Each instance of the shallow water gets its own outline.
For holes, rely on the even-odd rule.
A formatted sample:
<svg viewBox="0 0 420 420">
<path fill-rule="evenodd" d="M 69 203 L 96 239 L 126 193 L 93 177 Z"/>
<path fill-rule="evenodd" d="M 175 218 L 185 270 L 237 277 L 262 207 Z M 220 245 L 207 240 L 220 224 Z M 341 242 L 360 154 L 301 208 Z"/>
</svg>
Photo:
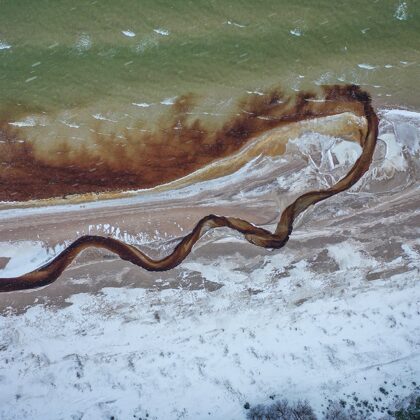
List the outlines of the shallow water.
<svg viewBox="0 0 420 420">
<path fill-rule="evenodd" d="M 127 1 L 122 4 L 114 1 L 72 1 L 4 1 L 0 8 L 0 172 L 1 200 L 13 201 L 29 198 L 20 174 L 29 160 L 27 150 L 34 145 L 37 163 L 26 177 L 48 187 L 42 194 L 39 185 L 33 188 L 33 198 L 106 190 L 144 188 L 176 179 L 212 161 L 208 151 L 193 164 L 186 143 L 195 142 L 204 129 L 210 134 L 242 113 L 244 101 L 258 99 L 278 86 L 290 93 L 315 89 L 318 85 L 356 83 L 370 93 L 376 106 L 394 106 L 418 109 L 420 105 L 416 92 L 420 79 L 420 53 L 417 40 L 420 33 L 420 8 L 418 1 L 354 2 L 306 1 L 290 2 L 269 0 L 260 2 L 182 1 Z M 201 120 L 197 130 L 182 144 L 176 140 L 179 127 L 194 127 L 194 119 Z M 113 176 L 116 181 L 111 185 L 106 175 L 117 166 L 126 168 Z M 83 180 L 91 177 L 92 187 L 82 187 Z M 5 145 L 11 137 L 15 156 Z M 56 166 L 65 167 L 65 176 L 54 170 Z M 230 147 L 224 140 L 225 155 Z M 54 187 L 64 182 L 68 187 Z"/>
</svg>

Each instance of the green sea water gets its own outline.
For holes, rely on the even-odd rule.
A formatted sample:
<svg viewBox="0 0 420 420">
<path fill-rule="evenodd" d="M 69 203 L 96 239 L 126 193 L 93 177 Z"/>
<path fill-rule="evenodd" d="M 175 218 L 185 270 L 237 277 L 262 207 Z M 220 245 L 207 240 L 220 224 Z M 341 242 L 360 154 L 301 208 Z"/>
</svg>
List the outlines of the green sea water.
<svg viewBox="0 0 420 420">
<path fill-rule="evenodd" d="M 278 85 L 294 90 L 332 83 L 357 83 L 369 90 L 378 105 L 420 107 L 418 92 L 420 81 L 420 0 L 376 0 L 296 0 L 292 1 L 278 0 L 119 0 L 0 0 L 0 118 L 11 120 L 31 115 L 42 115 L 52 121 L 70 115 L 75 121 L 96 115 L 113 115 L 117 121 L 124 116 L 134 119 L 149 112 L 161 113 L 174 97 L 190 92 L 197 94 L 203 110 L 207 106 L 214 111 L 245 95 Z"/>
</svg>

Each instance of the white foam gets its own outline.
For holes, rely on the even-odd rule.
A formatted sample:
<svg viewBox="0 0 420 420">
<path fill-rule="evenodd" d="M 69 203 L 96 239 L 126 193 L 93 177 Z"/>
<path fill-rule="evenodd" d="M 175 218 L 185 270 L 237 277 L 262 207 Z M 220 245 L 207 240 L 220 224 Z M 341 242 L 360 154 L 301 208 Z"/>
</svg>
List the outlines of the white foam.
<svg viewBox="0 0 420 420">
<path fill-rule="evenodd" d="M 252 94 L 260 96 L 264 96 L 264 93 L 258 90 L 251 91 L 247 90 L 246 92 L 249 94 Z"/>
<path fill-rule="evenodd" d="M 136 45 L 135 49 L 137 53 L 143 53 L 148 49 L 157 47 L 159 44 L 157 38 L 156 40 L 156 36 L 149 36 L 151 37 L 147 37 L 141 41 L 138 45 Z"/>
<path fill-rule="evenodd" d="M 366 63 L 361 63 L 357 65 L 359 66 L 357 67 L 368 70 L 372 70 L 376 68 L 377 67 Z"/>
<path fill-rule="evenodd" d="M 303 32 L 302 31 L 300 28 L 295 28 L 291 30 L 288 32 L 292 35 L 299 37 L 301 36 Z"/>
<path fill-rule="evenodd" d="M 78 124 L 70 122 L 63 120 L 60 121 L 60 122 L 65 125 L 71 128 L 80 128 L 80 126 Z"/>
<path fill-rule="evenodd" d="M 316 85 L 322 85 L 330 83 L 334 80 L 334 75 L 332 72 L 328 71 L 324 73 L 318 78 L 318 79 L 314 81 Z"/>
<path fill-rule="evenodd" d="M 76 42 L 75 47 L 79 52 L 83 52 L 89 50 L 92 46 L 92 42 L 91 38 L 89 34 L 84 33 L 82 34 L 81 34 Z"/>
<path fill-rule="evenodd" d="M 33 81 L 37 79 L 37 76 L 33 76 L 25 80 L 25 83 L 28 83 Z"/>
<path fill-rule="evenodd" d="M 229 25 L 235 26 L 241 28 L 245 28 L 246 26 L 230 20 L 227 20 L 225 23 Z"/>
<path fill-rule="evenodd" d="M 163 105 L 173 105 L 175 102 L 177 98 L 177 96 L 174 97 L 168 98 L 167 98 L 161 101 L 160 103 Z"/>
<path fill-rule="evenodd" d="M 131 37 L 130 38 L 137 36 L 136 35 L 133 31 L 129 30 L 124 30 L 120 32 L 127 37 Z"/>
<path fill-rule="evenodd" d="M 30 116 L 20 121 L 10 122 L 9 125 L 22 128 L 23 127 L 47 126 L 47 122 L 44 117 L 34 116 Z"/>
<path fill-rule="evenodd" d="M 11 47 L 11 45 L 3 41 L 0 41 L 0 50 L 4 50 L 12 48 Z"/>
<path fill-rule="evenodd" d="M 132 105 L 137 106 L 135 107 L 147 108 L 151 106 L 153 104 L 145 103 L 146 102 L 138 103 L 134 103 L 133 101 Z"/>
<path fill-rule="evenodd" d="M 113 120 L 102 115 L 103 114 L 97 113 L 99 114 L 93 114 L 92 117 L 98 120 L 113 122 L 118 122 L 115 120 Z"/>
<path fill-rule="evenodd" d="M 395 11 L 394 16 L 397 20 L 403 21 L 408 19 L 408 7 L 407 2 L 403 1 L 400 1 L 398 6 Z"/>
<path fill-rule="evenodd" d="M 164 29 L 160 28 L 156 28 L 158 29 L 154 29 L 153 31 L 158 34 L 164 36 L 168 36 L 170 34 L 169 30 Z"/>
</svg>

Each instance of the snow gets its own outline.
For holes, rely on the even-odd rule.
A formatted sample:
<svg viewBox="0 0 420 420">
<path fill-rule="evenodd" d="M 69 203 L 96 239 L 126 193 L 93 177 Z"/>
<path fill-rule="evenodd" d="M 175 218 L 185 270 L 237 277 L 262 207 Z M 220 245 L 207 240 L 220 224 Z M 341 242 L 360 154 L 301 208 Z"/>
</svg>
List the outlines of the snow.
<svg viewBox="0 0 420 420">
<path fill-rule="evenodd" d="M 13 277 L 18 276 L 35 269 L 63 250 L 64 245 L 58 245 L 53 248 L 46 249 L 41 242 L 29 241 L 21 241 L 12 245 L 7 242 L 0 242 L 0 256 L 10 258 L 5 268 L 0 271 L 0 277 Z"/>
<path fill-rule="evenodd" d="M 338 274 L 344 286 L 335 292 L 327 289 L 324 280 L 309 277 L 304 267 L 300 267 L 287 278 L 274 282 L 270 276 L 272 269 L 282 267 L 282 257 L 248 276 L 237 272 L 239 263 L 223 257 L 217 268 L 201 263 L 187 263 L 185 269 L 198 269 L 207 277 L 224 281 L 226 286 L 214 292 L 179 290 L 155 292 L 138 289 L 107 288 L 97 295 L 78 294 L 69 299 L 70 306 L 60 309 L 50 309 L 40 305 L 29 308 L 25 314 L 4 316 L 0 319 L 1 366 L 0 395 L 0 417 L 9 419 L 38 418 L 48 419 L 85 417 L 95 419 L 115 417 L 122 419 L 149 414 L 150 418 L 164 419 L 171 418 L 245 418 L 244 403 L 268 403 L 271 394 L 293 400 L 305 396 L 319 412 L 328 398 L 355 391 L 364 398 L 372 398 L 385 380 L 397 382 L 399 395 L 405 395 L 402 386 L 418 378 L 420 362 L 419 344 L 412 339 L 420 334 L 419 312 L 420 290 L 416 285 L 417 274 L 414 269 L 403 277 L 374 282 L 358 290 L 357 270 Z M 293 291 L 297 282 L 310 283 L 318 280 L 307 302 L 299 304 L 301 292 Z M 257 294 L 249 294 L 248 287 L 264 290 Z"/>
</svg>

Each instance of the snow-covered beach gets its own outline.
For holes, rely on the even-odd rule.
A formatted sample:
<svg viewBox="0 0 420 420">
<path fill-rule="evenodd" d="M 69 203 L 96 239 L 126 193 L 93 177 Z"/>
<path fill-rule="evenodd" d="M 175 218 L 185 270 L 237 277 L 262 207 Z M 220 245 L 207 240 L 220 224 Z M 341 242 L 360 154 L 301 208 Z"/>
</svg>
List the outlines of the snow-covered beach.
<svg viewBox="0 0 420 420">
<path fill-rule="evenodd" d="M 228 230 L 220 229 L 206 235 L 186 261 L 173 271 L 151 274 L 99 251 L 84 252 L 55 284 L 37 291 L 0 294 L 0 419 L 39 418 L 50 419 L 71 418 L 241 419 L 246 417 L 245 405 L 268 404 L 274 399 L 307 399 L 321 419 L 330 400 L 342 400 L 357 406 L 362 400 L 372 404 L 371 418 L 386 418 L 386 410 L 415 391 L 420 381 L 420 316 L 419 167 L 420 114 L 399 110 L 382 110 L 379 140 L 371 169 L 352 189 L 316 206 L 301 216 L 287 246 L 277 252 L 256 248 Z M 277 158 L 260 156 L 234 173 L 214 181 L 210 180 L 169 192 L 161 192 L 154 198 L 133 198 L 97 209 L 88 204 L 56 211 L 26 209 L 0 212 L 1 277 L 15 275 L 44 263 L 74 237 L 90 233 L 110 235 L 140 246 L 152 255 L 164 255 L 199 217 L 212 212 L 240 216 L 270 228 L 278 215 L 278 211 L 304 190 L 329 186 L 347 171 L 359 152 L 356 144 L 309 132 L 290 142 L 284 155 Z"/>
</svg>

